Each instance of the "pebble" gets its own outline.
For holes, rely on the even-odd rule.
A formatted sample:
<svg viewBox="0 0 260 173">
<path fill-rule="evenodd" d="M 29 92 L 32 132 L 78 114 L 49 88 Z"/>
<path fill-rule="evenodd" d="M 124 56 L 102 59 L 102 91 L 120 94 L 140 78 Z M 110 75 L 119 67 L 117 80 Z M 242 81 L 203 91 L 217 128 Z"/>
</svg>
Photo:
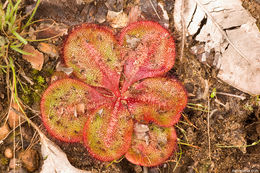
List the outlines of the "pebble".
<svg viewBox="0 0 260 173">
<path fill-rule="evenodd" d="M 39 156 L 37 151 L 33 149 L 29 149 L 20 153 L 20 158 L 23 165 L 29 172 L 32 172 L 36 170 L 37 168 L 38 170 L 39 164 Z"/>
<path fill-rule="evenodd" d="M 142 171 L 142 167 L 139 165 L 135 165 L 134 169 L 136 173 L 141 173 Z"/>
<path fill-rule="evenodd" d="M 7 147 L 4 152 L 5 157 L 9 159 L 11 159 L 13 156 L 13 152 L 11 148 Z"/>
</svg>

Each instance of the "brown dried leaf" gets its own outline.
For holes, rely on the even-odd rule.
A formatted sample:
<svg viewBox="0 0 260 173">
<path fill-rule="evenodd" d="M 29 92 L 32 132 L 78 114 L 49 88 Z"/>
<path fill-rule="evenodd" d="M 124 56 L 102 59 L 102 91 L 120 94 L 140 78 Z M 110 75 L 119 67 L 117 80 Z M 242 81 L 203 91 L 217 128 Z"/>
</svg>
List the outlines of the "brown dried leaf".
<svg viewBox="0 0 260 173">
<path fill-rule="evenodd" d="M 8 117 L 8 123 L 9 125 L 12 129 L 16 127 L 19 123 L 19 115 L 16 113 L 11 109 L 10 109 Z M 12 104 L 11 106 L 17 110 L 19 110 L 19 105 L 18 107 L 17 103 L 12 103 Z"/>
<path fill-rule="evenodd" d="M 31 55 L 23 55 L 22 57 L 30 63 L 31 63 L 32 67 L 35 69 L 40 71 L 42 68 L 44 61 L 44 57 L 42 53 L 37 50 L 32 46 L 28 44 L 26 44 L 23 49 L 23 51 L 33 54 Z"/>
<path fill-rule="evenodd" d="M 1 127 L 0 128 L 0 140 L 2 140 L 6 137 L 10 130 L 7 124 L 5 124 Z"/>
<path fill-rule="evenodd" d="M 41 42 L 40 44 L 39 42 L 38 48 L 40 51 L 44 53 L 53 58 L 56 57 L 56 58 L 60 56 L 59 55 L 58 50 L 56 46 L 52 44 Z"/>
</svg>

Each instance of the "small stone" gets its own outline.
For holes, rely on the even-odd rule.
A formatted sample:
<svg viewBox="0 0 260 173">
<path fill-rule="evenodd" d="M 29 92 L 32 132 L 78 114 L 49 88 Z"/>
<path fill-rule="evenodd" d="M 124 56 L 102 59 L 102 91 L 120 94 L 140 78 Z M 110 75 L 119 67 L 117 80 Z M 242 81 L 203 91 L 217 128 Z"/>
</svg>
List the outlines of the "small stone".
<svg viewBox="0 0 260 173">
<path fill-rule="evenodd" d="M 24 151 L 20 153 L 20 157 L 24 167 L 30 172 L 32 172 L 36 170 L 37 168 L 38 170 L 39 164 L 39 156 L 36 150 L 32 149 L 31 149 Z"/>
<path fill-rule="evenodd" d="M 0 140 L 2 140 L 7 136 L 10 131 L 9 126 L 8 128 L 8 124 L 4 124 L 1 128 L 0 126 Z"/>
<path fill-rule="evenodd" d="M 58 58 L 59 56 L 58 50 L 56 46 L 55 45 L 42 42 L 43 43 L 39 43 L 38 48 L 40 51 L 46 54 L 52 58 Z"/>
<path fill-rule="evenodd" d="M 11 159 L 13 157 L 13 153 L 12 149 L 8 147 L 8 148 L 5 149 L 4 153 L 5 157 Z"/>
</svg>

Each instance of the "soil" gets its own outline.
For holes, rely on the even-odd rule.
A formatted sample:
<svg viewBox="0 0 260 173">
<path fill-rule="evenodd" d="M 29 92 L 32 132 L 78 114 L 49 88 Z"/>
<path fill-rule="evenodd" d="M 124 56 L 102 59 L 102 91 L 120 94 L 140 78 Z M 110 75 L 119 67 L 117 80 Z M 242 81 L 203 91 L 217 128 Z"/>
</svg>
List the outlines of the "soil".
<svg viewBox="0 0 260 173">
<path fill-rule="evenodd" d="M 184 84 L 189 96 L 188 101 L 188 105 L 183 112 L 181 120 L 176 126 L 177 134 L 179 141 L 177 152 L 170 157 L 169 160 L 157 167 L 148 168 L 148 172 L 153 173 L 161 172 L 165 173 L 176 172 L 174 173 L 221 172 L 260 172 L 260 144 L 250 146 L 246 146 L 260 140 L 260 104 L 257 96 L 251 96 L 236 89 L 226 84 L 217 78 L 218 71 L 200 62 L 198 58 L 190 53 L 189 47 L 193 44 L 193 40 L 189 39 L 182 58 L 181 55 L 181 33 L 177 33 L 174 29 L 173 15 L 173 8 L 174 0 L 165 0 L 166 9 L 170 18 L 169 29 L 175 37 L 177 49 L 176 61 L 174 66 L 167 75 L 176 77 Z M 91 157 L 83 146 L 83 144 L 77 143 L 74 144 L 61 142 L 55 139 L 48 134 L 42 124 L 39 112 L 39 97 L 46 87 L 51 79 L 51 75 L 61 58 L 52 58 L 45 55 L 45 60 L 42 71 L 36 72 L 30 68 L 27 68 L 31 65 L 20 58 L 16 58 L 16 65 L 36 84 L 32 85 L 28 84 L 21 75 L 21 70 L 18 71 L 18 76 L 32 93 L 25 95 L 19 86 L 19 92 L 22 101 L 28 105 L 26 110 L 29 117 L 36 116 L 32 119 L 50 139 L 60 146 L 67 155 L 72 165 L 78 168 L 95 172 L 109 173 L 112 172 L 135 173 L 145 172 L 145 168 L 132 164 L 125 159 L 122 160 L 118 163 L 114 163 L 108 166 L 109 163 L 96 160 Z M 73 0 L 59 0 L 51 2 L 47 0 L 43 0 L 37 12 L 36 18 L 41 19 L 49 18 L 55 20 L 58 24 L 62 23 L 69 27 L 84 22 L 93 22 L 97 23 L 105 19 L 107 10 L 120 11 L 121 8 L 128 12 L 132 6 L 136 5 L 139 1 L 130 0 L 124 1 L 116 0 L 100 1 L 95 1 L 85 4 L 77 3 Z M 26 130 L 24 131 L 17 129 L 15 141 L 17 145 L 16 148 L 16 155 L 26 149 L 29 145 L 40 154 L 40 143 L 34 135 L 34 131 L 26 122 L 21 126 Z M 6 88 L 5 73 L 0 70 L 0 114 L 1 126 L 4 121 L 4 116 L 8 111 L 8 106 L 7 101 L 9 97 Z M 4 150 L 9 147 L 13 147 L 13 139 L 11 135 L 0 144 L 0 172 L 9 172 L 9 165 L 10 159 L 4 157 Z M 256 18 L 258 27 L 260 26 L 260 5 L 257 1 L 247 0 L 242 0 L 244 7 Z M 47 42 L 49 42 L 61 48 L 64 37 L 60 37 Z M 44 158 L 39 158 L 39 166 L 35 172 L 40 172 Z M 46 82 L 39 87 L 38 76 L 42 76 Z M 245 97 L 245 99 L 220 94 L 220 92 Z M 147 15 L 147 10 L 144 16 L 147 20 L 155 19 L 154 15 Z M 32 2 L 28 1 L 24 6 L 24 10 L 31 7 Z M 216 96 L 211 97 L 212 92 L 216 89 Z M 108 25 L 108 21 L 104 21 L 102 25 Z M 32 44 L 37 48 L 38 42 Z M 40 24 L 35 24 L 35 29 Z M 23 139 L 19 138 L 23 135 Z M 156 3 L 156 0 L 151 1 Z"/>
</svg>

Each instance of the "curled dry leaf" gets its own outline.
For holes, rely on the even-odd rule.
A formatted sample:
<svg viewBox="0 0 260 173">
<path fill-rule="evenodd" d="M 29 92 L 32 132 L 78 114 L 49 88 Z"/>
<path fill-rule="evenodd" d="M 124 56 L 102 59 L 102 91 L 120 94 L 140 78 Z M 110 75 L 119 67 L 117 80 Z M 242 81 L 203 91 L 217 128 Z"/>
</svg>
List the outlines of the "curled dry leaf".
<svg viewBox="0 0 260 173">
<path fill-rule="evenodd" d="M 29 62 L 32 66 L 32 68 L 33 68 L 40 71 L 42 68 L 44 61 L 44 57 L 42 53 L 37 50 L 32 46 L 28 44 L 26 44 L 23 49 L 23 51 L 24 51 L 31 54 L 32 55 L 22 55 L 23 59 L 24 59 Z"/>
<path fill-rule="evenodd" d="M 185 9 L 183 13 L 184 22 L 187 32 L 187 36 L 189 35 L 194 36 L 195 40 L 204 44 L 204 52 L 200 54 L 203 61 L 207 61 L 207 55 L 210 52 L 216 52 L 213 54 L 214 58 L 213 63 L 219 70 L 218 77 L 234 87 L 240 90 L 253 95 L 260 95 L 260 32 L 255 22 L 256 20 L 243 8 L 240 0 L 231 0 L 227 1 L 223 0 L 189 0 L 184 3 Z M 176 0 L 175 5 L 174 16 L 176 28 L 180 31 L 182 31 L 181 14 L 183 0 Z M 195 52 L 200 52 L 201 48 L 196 48 Z"/>
</svg>

